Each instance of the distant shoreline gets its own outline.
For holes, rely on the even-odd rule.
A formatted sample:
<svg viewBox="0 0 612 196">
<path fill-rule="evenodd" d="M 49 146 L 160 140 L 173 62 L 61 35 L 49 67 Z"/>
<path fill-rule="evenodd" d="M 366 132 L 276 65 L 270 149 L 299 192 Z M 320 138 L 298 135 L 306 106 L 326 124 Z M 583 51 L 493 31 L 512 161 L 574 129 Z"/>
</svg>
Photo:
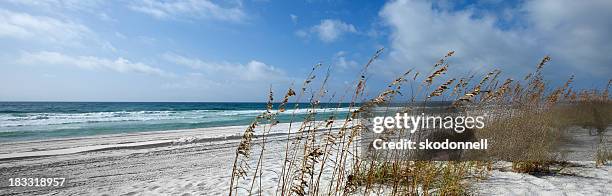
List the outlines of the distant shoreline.
<svg viewBox="0 0 612 196">
<path fill-rule="evenodd" d="M 64 138 L 127 133 L 180 130 L 202 128 L 248 125 L 259 115 L 266 111 L 266 103 L 214 103 L 208 102 L 196 103 L 126 102 L 0 102 L 0 143 L 33 140 L 42 140 L 56 138 Z M 312 110 L 305 105 L 301 105 L 297 110 L 293 105 L 277 118 L 281 122 L 299 121 Z M 314 111 L 324 117 L 331 114 L 343 115 L 348 112 L 348 104 L 335 103 L 331 104 L 322 104 Z"/>
</svg>

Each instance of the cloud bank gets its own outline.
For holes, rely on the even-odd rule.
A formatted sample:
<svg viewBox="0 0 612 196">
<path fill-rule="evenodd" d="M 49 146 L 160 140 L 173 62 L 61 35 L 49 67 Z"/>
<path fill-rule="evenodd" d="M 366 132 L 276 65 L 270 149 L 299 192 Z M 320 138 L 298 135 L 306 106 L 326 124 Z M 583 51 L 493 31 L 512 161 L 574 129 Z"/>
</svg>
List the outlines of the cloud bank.
<svg viewBox="0 0 612 196">
<path fill-rule="evenodd" d="M 246 15 L 240 4 L 233 6 L 225 6 L 225 7 L 208 0 L 189 0 L 185 1 L 175 0 L 166 1 L 148 0 L 139 0 L 132 3 L 129 7 L 131 9 L 138 12 L 144 13 L 158 19 L 212 19 L 221 21 L 236 22 L 240 22 L 246 19 Z"/>
<path fill-rule="evenodd" d="M 84 69 L 97 70 L 109 70 L 121 73 L 140 73 L 164 76 L 172 76 L 173 74 L 151 66 L 138 62 L 132 62 L 120 57 L 114 60 L 90 56 L 71 56 L 56 52 L 43 51 L 35 53 L 24 52 L 17 61 L 19 64 L 40 65 L 49 65 L 72 66 Z"/>
<path fill-rule="evenodd" d="M 489 68 L 493 66 L 516 72 L 531 70 L 541 57 L 551 54 L 554 66 L 568 69 L 563 72 L 569 74 L 574 71 L 580 73 L 602 76 L 612 75 L 610 65 L 612 57 L 604 51 L 611 51 L 612 33 L 612 22 L 608 19 L 612 17 L 612 1 L 558 1 L 552 0 L 528 1 L 521 5 L 496 12 L 478 12 L 474 9 L 453 10 L 443 5 L 428 1 L 397 0 L 386 4 L 379 13 L 384 23 L 390 28 L 391 34 L 389 38 L 390 45 L 389 60 L 393 64 L 410 65 L 424 71 L 450 50 L 456 50 L 456 55 L 451 61 L 461 70 L 486 72 L 485 67 Z M 514 20 L 523 25 L 511 24 Z M 590 69 L 581 69 L 586 65 Z M 498 12 L 507 13 L 500 16 Z"/>
<path fill-rule="evenodd" d="M 221 80 L 244 81 L 282 81 L 287 79 L 285 72 L 273 66 L 268 65 L 260 61 L 252 60 L 246 64 L 222 62 L 210 62 L 195 58 L 191 58 L 176 54 L 171 53 L 167 53 L 162 56 L 167 61 L 176 64 L 186 66 L 192 69 L 205 72 L 209 78 L 218 78 Z"/>
</svg>

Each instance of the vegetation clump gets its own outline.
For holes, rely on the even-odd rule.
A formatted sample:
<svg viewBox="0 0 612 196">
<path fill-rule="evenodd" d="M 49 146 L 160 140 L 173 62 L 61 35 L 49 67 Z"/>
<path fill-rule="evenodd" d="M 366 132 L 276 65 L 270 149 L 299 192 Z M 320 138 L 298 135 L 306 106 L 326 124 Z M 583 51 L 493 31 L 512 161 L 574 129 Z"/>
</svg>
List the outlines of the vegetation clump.
<svg viewBox="0 0 612 196">
<path fill-rule="evenodd" d="M 525 173 L 549 172 L 552 165 L 562 162 L 560 155 L 556 153 L 561 142 L 567 137 L 564 130 L 576 126 L 584 127 L 602 136 L 612 119 L 612 105 L 608 93 L 610 81 L 604 90 L 572 90 L 573 75 L 562 86 L 554 88 L 548 85 L 542 74 L 545 66 L 552 58 L 545 56 L 535 67 L 535 71 L 520 80 L 515 78 L 501 79 L 502 70 L 495 69 L 479 77 L 473 74 L 455 78 L 447 77 L 447 73 L 453 68 L 449 62 L 455 51 L 448 53 L 431 67 L 429 73 L 419 73 L 411 68 L 391 81 L 387 87 L 374 96 L 366 96 L 367 73 L 371 65 L 382 53 L 382 48 L 363 66 L 354 83 L 354 90 L 338 100 L 350 100 L 347 115 L 334 115 L 318 121 L 316 111 L 324 101 L 333 102 L 336 94 L 328 95 L 327 86 L 331 76 L 329 67 L 321 78 L 314 77 L 323 65 L 315 65 L 297 92 L 289 88 L 277 111 L 273 112 L 272 93 L 270 93 L 268 108 L 247 128 L 236 152 L 229 194 L 236 196 L 241 179 L 248 194 L 262 194 L 253 190 L 261 190 L 262 173 L 269 171 L 261 162 L 265 152 L 266 136 L 271 128 L 277 124 L 276 116 L 292 103 L 308 102 L 308 115 L 303 119 L 291 119 L 285 145 L 282 164 L 274 167 L 280 167 L 277 180 L 277 195 L 335 195 L 380 193 L 395 195 L 460 195 L 470 192 L 466 181 L 486 178 L 496 160 L 512 161 L 512 170 Z M 374 109 L 398 107 L 397 103 L 404 103 L 399 110 L 414 114 L 428 112 L 423 107 L 415 107 L 418 99 L 423 102 L 444 101 L 451 102 L 446 109 L 454 113 L 486 115 L 487 127 L 477 130 L 465 130 L 471 139 L 488 138 L 492 148 L 480 153 L 461 152 L 462 159 L 451 161 L 387 159 L 365 159 L 358 148 L 361 137 L 369 128 L 363 117 L 374 116 Z M 257 144 L 253 138 L 258 127 L 263 125 L 259 135 L 258 157 L 252 157 L 252 146 Z M 598 165 L 611 158 L 609 151 L 602 150 L 597 155 Z M 243 180 L 250 175 L 250 181 Z M 248 162 L 254 158 L 259 161 Z M 296 98 L 290 103 L 290 97 Z M 316 82 L 319 86 L 313 87 Z"/>
</svg>

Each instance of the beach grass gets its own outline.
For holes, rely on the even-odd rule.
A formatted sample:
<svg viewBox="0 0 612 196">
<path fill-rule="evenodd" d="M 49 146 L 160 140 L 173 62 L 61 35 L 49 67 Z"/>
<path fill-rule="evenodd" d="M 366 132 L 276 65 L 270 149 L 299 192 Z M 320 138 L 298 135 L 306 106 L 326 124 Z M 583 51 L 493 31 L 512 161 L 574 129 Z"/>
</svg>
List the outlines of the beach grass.
<svg viewBox="0 0 612 196">
<path fill-rule="evenodd" d="M 522 78 L 501 78 L 502 70 L 494 69 L 480 76 L 473 75 L 451 78 L 449 72 L 452 68 L 449 62 L 455 51 L 449 52 L 433 65 L 429 72 L 422 73 L 409 69 L 390 81 L 389 85 L 375 96 L 366 96 L 367 72 L 384 49 L 377 51 L 359 72 L 354 82 L 353 90 L 339 99 L 350 100 L 348 116 L 333 115 L 325 120 L 318 119 L 315 110 L 322 103 L 339 97 L 327 90 L 329 78 L 333 77 L 329 68 L 317 63 L 300 86 L 288 89 L 278 109 L 273 107 L 273 92 L 270 93 L 267 110 L 257 117 L 245 131 L 236 152 L 231 175 L 231 182 L 228 188 L 229 195 L 238 195 L 239 190 L 250 195 L 259 195 L 263 173 L 271 170 L 262 167 L 262 158 L 266 150 L 266 134 L 277 122 L 276 117 L 288 107 L 304 107 L 310 111 L 304 119 L 292 119 L 288 127 L 298 127 L 296 132 L 288 134 L 283 154 L 279 173 L 274 173 L 277 185 L 277 195 L 342 195 L 380 193 L 395 195 L 461 195 L 470 192 L 468 180 L 478 180 L 486 178 L 496 160 L 512 161 L 512 171 L 523 173 L 550 172 L 551 165 L 563 163 L 563 157 L 555 153 L 563 140 L 572 140 L 564 133 L 567 128 L 578 126 L 593 130 L 593 134 L 602 134 L 611 122 L 612 107 L 609 97 L 610 80 L 603 89 L 572 89 L 573 76 L 569 76 L 563 86 L 550 86 L 543 76 L 545 65 L 552 59 L 547 56 L 537 63 L 533 72 Z M 472 138 L 488 138 L 494 147 L 474 156 L 482 159 L 446 161 L 389 159 L 373 160 L 362 158 L 358 143 L 367 126 L 359 119 L 372 115 L 372 108 L 388 107 L 390 103 L 407 103 L 402 110 L 414 114 L 428 111 L 414 106 L 417 100 L 427 103 L 435 100 L 452 102 L 452 112 L 464 114 L 487 114 L 487 126 L 482 129 L 465 131 Z M 611 160 L 610 152 L 601 148 L 596 156 L 598 165 Z M 260 143 L 252 143 L 256 131 L 260 134 Z M 259 150 L 258 157 L 251 157 L 254 144 Z M 292 105 L 304 101 L 309 102 L 307 106 Z M 321 71 L 323 76 L 316 77 Z M 318 86 L 313 86 L 316 79 Z"/>
</svg>

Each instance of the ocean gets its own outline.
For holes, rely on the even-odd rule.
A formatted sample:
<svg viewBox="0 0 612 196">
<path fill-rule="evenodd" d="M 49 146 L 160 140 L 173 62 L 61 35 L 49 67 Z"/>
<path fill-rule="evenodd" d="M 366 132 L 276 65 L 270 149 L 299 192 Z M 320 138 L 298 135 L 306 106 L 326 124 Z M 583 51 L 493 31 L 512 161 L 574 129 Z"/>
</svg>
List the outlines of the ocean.
<svg viewBox="0 0 612 196">
<path fill-rule="evenodd" d="M 191 102 L 0 102 L 0 142 L 4 142 L 87 136 L 109 134 L 173 130 L 226 126 L 241 125 L 247 125 L 258 115 L 265 111 L 266 103 L 231 103 L 203 102 L 199 103 Z M 349 112 L 348 103 L 323 103 L 316 111 L 316 120 L 325 120 L 332 114 L 344 116 Z M 296 121 L 301 121 L 308 112 L 309 103 L 300 103 L 297 110 L 294 102 L 287 105 L 287 110 L 277 118 L 281 123 L 290 121 L 293 113 Z M 279 106 L 275 103 L 274 108 Z"/>
</svg>

